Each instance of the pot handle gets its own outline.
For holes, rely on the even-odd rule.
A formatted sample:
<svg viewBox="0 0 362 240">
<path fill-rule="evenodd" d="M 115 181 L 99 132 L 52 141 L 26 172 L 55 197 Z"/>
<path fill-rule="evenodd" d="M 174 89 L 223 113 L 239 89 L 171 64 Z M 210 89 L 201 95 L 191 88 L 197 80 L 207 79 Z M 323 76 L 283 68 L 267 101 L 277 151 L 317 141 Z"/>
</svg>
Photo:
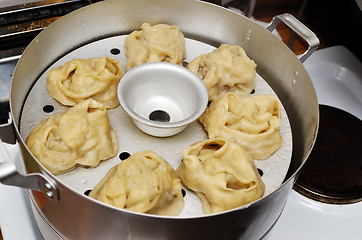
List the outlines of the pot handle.
<svg viewBox="0 0 362 240">
<path fill-rule="evenodd" d="M 270 23 L 270 24 L 265 28 L 271 32 L 275 29 L 280 22 L 284 23 L 307 42 L 309 46 L 307 50 L 302 54 L 298 57 L 299 59 L 302 63 L 318 48 L 320 43 L 319 40 L 316 35 L 291 14 L 286 13 L 284 14 L 278 15 L 274 17 Z"/>
<path fill-rule="evenodd" d="M 43 192 L 48 198 L 54 201 L 58 201 L 59 197 L 58 190 L 56 184 L 48 177 L 44 175 L 36 173 L 32 174 L 23 175 L 18 172 L 14 163 L 5 147 L 5 145 L 0 138 L 0 183 L 7 185 L 15 186 L 29 189 Z"/>
</svg>

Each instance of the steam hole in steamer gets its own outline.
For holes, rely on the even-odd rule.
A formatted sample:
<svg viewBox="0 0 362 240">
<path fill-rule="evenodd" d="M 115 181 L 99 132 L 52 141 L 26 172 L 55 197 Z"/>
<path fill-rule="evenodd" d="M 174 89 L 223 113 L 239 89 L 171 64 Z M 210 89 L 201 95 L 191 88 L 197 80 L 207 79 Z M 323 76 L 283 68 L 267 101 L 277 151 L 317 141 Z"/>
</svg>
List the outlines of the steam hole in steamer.
<svg viewBox="0 0 362 240">
<path fill-rule="evenodd" d="M 46 105 L 43 107 L 43 111 L 46 113 L 50 113 L 54 111 L 54 106 L 50 105 Z"/>
<path fill-rule="evenodd" d="M 116 48 L 112 48 L 110 51 L 111 54 L 116 55 L 120 54 L 120 49 Z"/>
<path fill-rule="evenodd" d="M 186 191 L 183 189 L 181 189 L 182 195 L 184 198 L 186 194 Z"/>
<path fill-rule="evenodd" d="M 257 168 L 258 172 L 261 178 L 263 175 L 263 171 L 259 168 Z"/>
<path fill-rule="evenodd" d="M 93 190 L 89 189 L 85 191 L 84 194 L 84 195 L 88 196 L 91 191 Z"/>
<path fill-rule="evenodd" d="M 156 110 L 152 112 L 149 116 L 149 120 L 163 122 L 168 122 L 170 121 L 170 117 L 168 113 L 164 111 L 160 110 Z"/>
<path fill-rule="evenodd" d="M 121 152 L 119 155 L 119 159 L 122 160 L 123 160 L 127 159 L 130 155 L 130 153 L 126 152 Z"/>
</svg>

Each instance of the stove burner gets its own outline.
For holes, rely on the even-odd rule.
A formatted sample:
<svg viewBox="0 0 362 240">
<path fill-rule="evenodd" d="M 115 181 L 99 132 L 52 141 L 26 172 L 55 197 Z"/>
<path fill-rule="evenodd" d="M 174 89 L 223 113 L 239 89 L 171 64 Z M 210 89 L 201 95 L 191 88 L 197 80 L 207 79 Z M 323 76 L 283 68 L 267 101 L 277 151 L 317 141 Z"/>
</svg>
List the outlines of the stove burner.
<svg viewBox="0 0 362 240">
<path fill-rule="evenodd" d="M 345 204 L 354 203 L 362 200 L 362 121 L 350 114 L 342 110 L 332 107 L 323 105 L 319 105 L 320 113 L 320 123 L 319 130 L 316 142 L 311 154 L 303 167 L 294 187 L 295 190 L 305 196 L 321 202 L 336 204 Z"/>
</svg>

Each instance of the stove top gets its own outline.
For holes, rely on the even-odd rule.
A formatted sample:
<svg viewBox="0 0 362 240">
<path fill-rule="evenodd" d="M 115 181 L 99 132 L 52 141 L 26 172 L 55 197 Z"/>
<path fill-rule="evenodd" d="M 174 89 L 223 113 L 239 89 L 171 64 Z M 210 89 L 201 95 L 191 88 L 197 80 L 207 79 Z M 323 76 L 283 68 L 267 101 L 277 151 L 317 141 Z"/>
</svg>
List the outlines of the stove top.
<svg viewBox="0 0 362 240">
<path fill-rule="evenodd" d="M 284 210 L 279 220 L 268 236 L 267 240 L 294 239 L 292 240 L 317 239 L 362 239 L 362 229 L 359 227 L 362 220 L 362 201 L 349 204 L 328 204 L 306 197 L 293 189 L 288 199 Z M 316 51 L 304 64 L 313 82 L 321 108 L 332 107 L 344 110 L 352 114 L 355 121 L 359 122 L 359 128 L 361 128 L 362 122 L 362 63 L 345 48 L 341 46 L 337 46 Z M 362 176 L 362 164 L 360 156 L 356 161 L 356 165 L 360 165 L 355 169 L 356 178 Z M 357 137 L 360 146 L 362 146 L 362 139 Z M 336 142 L 335 147 L 340 147 Z M 354 151 L 361 151 L 357 149 Z"/>
<path fill-rule="evenodd" d="M 296 240 L 301 239 L 339 239 L 343 238 L 352 239 L 361 239 L 362 235 L 362 231 L 360 225 L 362 218 L 362 202 L 341 205 L 337 204 L 328 204 L 312 200 L 294 190 L 291 193 L 284 210 L 278 222 L 265 239 L 269 240 L 292 239 Z M 362 64 L 345 48 L 341 46 L 337 46 L 316 51 L 304 64 L 313 81 L 317 94 L 319 103 L 345 110 L 361 120 L 362 118 Z M 0 185 L 0 223 L 3 234 L 5 240 L 10 239 L 43 239 L 38 227 L 35 222 L 31 208 L 27 190 Z M 20 155 L 17 145 L 12 145 L 6 144 L 8 151 L 18 165 L 20 164 Z M 0 74 L 0 86 L 4 86 L 10 80 L 3 80 L 4 76 L 12 74 L 11 70 L 8 74 Z M 362 174 L 361 167 L 358 172 Z"/>
<path fill-rule="evenodd" d="M 64 15 L 84 6 L 88 5 L 93 2 L 90 0 L 40 0 L 36 1 L 32 0 L 0 0 L 0 63 L 8 62 L 12 60 L 19 59 L 25 48 L 36 35 L 49 25 Z"/>
</svg>

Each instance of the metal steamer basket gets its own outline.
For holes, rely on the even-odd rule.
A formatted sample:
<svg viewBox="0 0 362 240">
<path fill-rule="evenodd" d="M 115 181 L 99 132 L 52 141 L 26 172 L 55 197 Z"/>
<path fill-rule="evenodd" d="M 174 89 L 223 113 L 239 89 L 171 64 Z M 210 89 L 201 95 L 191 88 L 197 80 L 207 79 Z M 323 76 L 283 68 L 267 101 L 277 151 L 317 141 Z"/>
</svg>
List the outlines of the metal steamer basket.
<svg viewBox="0 0 362 240">
<path fill-rule="evenodd" d="M 4 157 L 4 161 L 0 162 L 0 177 L 1 183 L 30 189 L 30 196 L 34 214 L 45 238 L 50 239 L 242 239 L 262 239 L 276 222 L 282 211 L 297 174 L 310 153 L 316 137 L 319 119 L 317 98 L 312 83 L 302 63 L 318 46 L 319 42 L 315 35 L 289 14 L 276 16 L 266 29 L 246 17 L 221 7 L 200 1 L 156 0 L 109 0 L 90 5 L 75 11 L 56 21 L 39 34 L 29 45 L 18 62 L 12 81 L 10 107 L 17 140 L 20 146 L 24 164 L 27 173 L 23 175 L 18 172 L 10 159 Z M 109 165 L 101 163 L 99 174 L 93 178 L 91 176 L 80 184 L 74 184 L 66 177 L 53 175 L 41 165 L 26 147 L 25 142 L 28 132 L 36 123 L 27 115 L 36 116 L 38 111 L 48 104 L 43 97 L 47 92 L 33 94 L 45 72 L 54 64 L 84 48 L 88 54 L 91 44 L 118 42 L 117 38 L 138 29 L 145 21 L 151 24 L 164 23 L 178 26 L 187 39 L 215 48 L 224 43 L 240 45 L 257 65 L 257 73 L 271 88 L 281 101 L 289 120 L 292 134 L 292 150 L 289 168 L 282 184 L 259 200 L 244 206 L 216 214 L 205 215 L 170 217 L 136 213 L 109 206 L 83 195 L 82 185 L 94 185 L 114 162 L 110 161 Z M 310 46 L 308 50 L 298 58 L 284 43 L 270 32 L 276 27 L 281 20 L 298 33 Z M 187 134 L 195 139 L 204 137 L 190 131 L 174 136 L 178 139 Z M 105 44 L 108 51 L 116 47 L 123 51 L 120 46 Z M 65 111 L 55 103 L 55 111 Z M 118 124 L 130 124 L 135 131 L 140 131 L 127 121 Z M 109 114 L 117 115 L 117 109 Z M 87 170 L 78 170 L 85 175 Z M 120 141 L 120 148 L 125 146 Z M 131 143 L 133 138 L 128 138 Z"/>
</svg>

